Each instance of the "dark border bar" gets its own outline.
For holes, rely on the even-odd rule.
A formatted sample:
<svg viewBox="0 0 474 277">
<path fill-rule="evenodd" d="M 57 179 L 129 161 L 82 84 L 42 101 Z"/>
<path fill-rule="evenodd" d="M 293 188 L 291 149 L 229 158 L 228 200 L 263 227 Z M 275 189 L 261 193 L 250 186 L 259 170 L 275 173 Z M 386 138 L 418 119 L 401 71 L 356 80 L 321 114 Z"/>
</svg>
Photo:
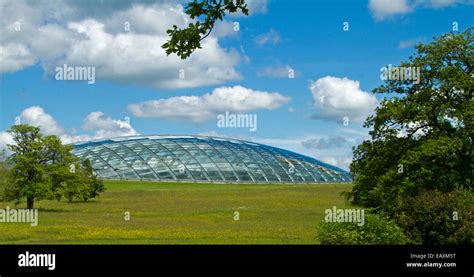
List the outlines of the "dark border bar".
<svg viewBox="0 0 474 277">
<path fill-rule="evenodd" d="M 371 273 L 396 272 L 405 275 L 431 275 L 441 273 L 456 277 L 461 272 L 465 276 L 473 276 L 474 270 L 474 246 L 467 246 L 325 246 L 260 246 L 248 245 L 224 246 L 202 245 L 191 246 L 167 245 L 0 245 L 0 276 L 29 276 L 40 272 L 48 276 L 62 275 L 73 272 L 90 274 L 99 270 L 115 271 L 156 270 L 157 266 L 186 264 L 199 265 L 225 264 L 229 265 L 250 264 L 285 265 L 315 265 L 314 270 L 345 271 Z M 18 267 L 19 255 L 27 252 L 31 254 L 55 254 L 55 270 L 49 270 L 45 267 Z M 437 267 L 440 263 L 444 264 L 441 268 Z"/>
</svg>

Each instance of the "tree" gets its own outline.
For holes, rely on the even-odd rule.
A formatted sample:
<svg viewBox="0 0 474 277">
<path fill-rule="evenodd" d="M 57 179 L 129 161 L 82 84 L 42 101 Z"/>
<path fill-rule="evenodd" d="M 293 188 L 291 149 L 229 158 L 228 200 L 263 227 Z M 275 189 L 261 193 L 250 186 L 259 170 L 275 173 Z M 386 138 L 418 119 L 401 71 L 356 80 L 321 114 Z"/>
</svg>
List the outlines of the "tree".
<svg viewBox="0 0 474 277">
<path fill-rule="evenodd" d="M 58 202 L 65 193 L 64 186 L 72 183 L 77 179 L 76 172 L 76 166 L 79 160 L 78 158 L 71 154 L 72 146 L 68 145 L 63 145 L 60 139 L 56 136 L 52 135 L 43 138 L 43 142 L 45 147 L 45 157 L 48 162 L 46 165 L 47 170 L 49 174 L 49 179 L 51 186 L 51 193 L 50 197 L 58 200 Z"/>
<path fill-rule="evenodd" d="M 354 177 L 354 188 L 347 196 L 355 203 L 378 209 L 393 215 L 397 205 L 403 198 L 416 196 L 423 190 L 438 190 L 442 192 L 448 192 L 458 188 L 473 189 L 473 160 L 472 144 L 474 137 L 473 125 L 474 115 L 474 107 L 473 92 L 474 88 L 473 67 L 474 63 L 473 28 L 469 28 L 464 32 L 459 34 L 449 33 L 437 38 L 432 43 L 416 45 L 417 52 L 399 66 L 420 68 L 420 82 L 413 82 L 409 80 L 388 80 L 382 85 L 373 90 L 374 93 L 389 95 L 394 97 L 384 99 L 377 108 L 375 114 L 367 119 L 364 126 L 370 129 L 371 140 L 366 140 L 354 150 L 354 158 L 350 170 Z"/>
<path fill-rule="evenodd" d="M 193 2 L 188 3 L 185 9 L 185 13 L 189 15 L 193 20 L 203 18 L 194 22 L 191 22 L 186 28 L 182 29 L 175 25 L 173 25 L 172 29 L 167 30 L 167 33 L 170 37 L 170 39 L 161 47 L 166 50 L 166 54 L 169 55 L 175 53 L 182 59 L 188 58 L 196 49 L 201 48 L 201 41 L 209 36 L 218 20 L 222 21 L 223 17 L 228 13 L 235 13 L 241 11 L 243 14 L 248 15 L 248 9 L 245 0 L 193 0 Z"/>
<path fill-rule="evenodd" d="M 104 187 L 102 181 L 97 179 L 94 175 L 89 161 L 80 162 L 70 151 L 74 148 L 70 145 L 63 145 L 60 139 L 56 136 L 43 136 L 39 128 L 26 125 L 13 125 L 9 131 L 13 138 L 14 144 L 8 146 L 12 153 L 9 159 L 11 167 L 7 172 L 7 181 L 3 187 L 2 193 L 4 200 L 15 200 L 18 204 L 23 198 L 27 198 L 27 209 L 33 209 L 35 200 L 46 199 L 55 199 L 60 201 L 62 197 L 66 197 L 71 203 L 75 197 L 86 201 L 99 195 L 99 193 L 104 191 Z"/>
<path fill-rule="evenodd" d="M 92 198 L 99 196 L 99 194 L 105 190 L 103 182 L 96 177 L 93 173 L 93 169 L 90 160 L 87 159 L 82 162 L 81 170 L 82 174 L 82 180 L 84 180 L 80 195 L 83 201 L 87 201 Z"/>
<path fill-rule="evenodd" d="M 0 201 L 3 201 L 4 196 L 6 187 L 6 176 L 8 168 L 5 149 L 2 149 L 0 152 Z"/>
<path fill-rule="evenodd" d="M 25 196 L 27 200 L 27 208 L 32 209 L 34 205 L 34 201 L 39 199 L 46 198 L 50 193 L 50 187 L 47 180 L 47 175 L 46 166 L 47 160 L 44 155 L 44 146 L 42 142 L 43 138 L 39 128 L 26 125 L 13 125 L 8 132 L 11 134 L 15 144 L 7 146 L 13 153 L 11 157 L 12 167 L 7 173 L 8 183 L 5 195 L 5 198 L 9 200 L 16 200 L 16 204 Z"/>
<path fill-rule="evenodd" d="M 471 222 L 471 211 L 474 199 L 474 195 L 466 190 L 455 190 L 451 192 L 445 193 L 435 190 L 421 192 L 420 194 L 414 197 L 408 197 L 401 202 L 394 217 L 394 221 L 402 228 L 413 243 L 438 244 L 474 244 L 474 222 Z"/>
</svg>

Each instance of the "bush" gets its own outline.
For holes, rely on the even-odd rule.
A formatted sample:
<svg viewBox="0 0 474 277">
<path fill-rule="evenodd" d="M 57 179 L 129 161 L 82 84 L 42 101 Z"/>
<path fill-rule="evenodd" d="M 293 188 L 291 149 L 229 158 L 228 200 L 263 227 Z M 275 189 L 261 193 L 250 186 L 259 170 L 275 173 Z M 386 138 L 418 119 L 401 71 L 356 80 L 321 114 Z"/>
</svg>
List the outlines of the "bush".
<svg viewBox="0 0 474 277">
<path fill-rule="evenodd" d="M 8 172 L 9 166 L 7 158 L 4 150 L 0 151 L 0 202 L 8 201 L 12 199 L 16 199 L 16 197 L 20 192 L 18 188 L 13 184 L 12 180 L 9 179 Z M 15 201 L 15 204 L 19 204 L 19 201 Z"/>
<path fill-rule="evenodd" d="M 448 244 L 474 244 L 474 222 L 468 222 L 464 224 L 463 223 L 462 227 L 455 232 L 454 235 L 450 236 L 447 241 Z"/>
<path fill-rule="evenodd" d="M 0 160 L 0 201 L 4 201 L 4 198 L 6 198 L 7 190 L 6 174 L 7 172 L 6 165 L 4 161 Z"/>
<path fill-rule="evenodd" d="M 66 177 L 67 178 L 62 178 L 60 183 L 55 187 L 56 189 L 52 197 L 60 201 L 63 196 L 70 202 L 74 202 L 74 199 L 80 200 L 85 202 L 89 200 L 98 197 L 104 190 L 105 192 L 105 187 L 102 180 L 98 179 L 94 174 L 91 164 L 89 160 L 85 160 L 81 163 L 76 163 L 74 167 L 75 171 L 72 173 L 68 171 Z"/>
<path fill-rule="evenodd" d="M 473 225 L 470 221 L 470 212 L 473 207 L 473 192 L 466 190 L 457 190 L 447 193 L 445 193 L 435 190 L 425 191 L 414 197 L 407 198 L 400 203 L 394 218 L 399 225 L 404 229 L 406 234 L 413 242 L 421 244 L 437 245 L 442 244 L 474 244 L 474 232 Z"/>
<path fill-rule="evenodd" d="M 92 198 L 98 197 L 101 193 L 105 191 L 105 187 L 102 180 L 98 179 L 94 174 L 90 160 L 87 159 L 82 162 L 82 173 L 84 182 L 82 186 L 79 194 L 83 201 L 87 201 Z"/>
<path fill-rule="evenodd" d="M 320 225 L 318 229 L 318 238 L 321 244 L 344 244 L 361 245 L 406 244 L 408 241 L 402 229 L 395 223 L 386 219 L 383 216 L 375 214 L 365 214 L 365 222 L 363 226 L 358 226 L 357 223 L 329 223 L 325 222 Z"/>
</svg>

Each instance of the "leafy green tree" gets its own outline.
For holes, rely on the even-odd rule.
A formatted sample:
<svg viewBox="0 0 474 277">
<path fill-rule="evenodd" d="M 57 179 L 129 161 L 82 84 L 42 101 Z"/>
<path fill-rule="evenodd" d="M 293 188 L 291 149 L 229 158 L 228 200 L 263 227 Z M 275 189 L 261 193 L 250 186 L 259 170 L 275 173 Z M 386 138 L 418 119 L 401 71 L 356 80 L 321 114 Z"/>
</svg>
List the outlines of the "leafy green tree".
<svg viewBox="0 0 474 277">
<path fill-rule="evenodd" d="M 93 173 L 92 165 L 89 160 L 85 160 L 81 163 L 78 158 L 70 153 L 74 146 L 68 145 L 63 145 L 59 138 L 55 136 L 48 136 L 43 139 L 47 151 L 45 154 L 49 162 L 47 166 L 50 176 L 52 197 L 59 201 L 63 196 L 71 203 L 75 197 L 76 198 L 87 201 L 98 196 L 105 189 L 102 181 L 97 178 Z"/>
<path fill-rule="evenodd" d="M 185 13 L 189 15 L 196 22 L 191 22 L 187 27 L 182 29 L 175 25 L 170 29 L 166 31 L 170 38 L 162 47 L 166 50 L 167 55 L 174 53 L 178 55 L 182 59 L 188 58 L 196 49 L 201 48 L 201 41 L 209 36 L 218 20 L 222 21 L 223 17 L 228 13 L 235 13 L 241 11 L 243 14 L 248 15 L 248 9 L 245 0 L 195 0 L 192 2 L 188 3 L 185 9 Z"/>
<path fill-rule="evenodd" d="M 4 197 L 8 200 L 16 200 L 17 204 L 24 196 L 27 201 L 27 208 L 32 209 L 34 205 L 34 201 L 48 197 L 51 192 L 46 168 L 47 160 L 44 154 L 45 149 L 42 141 L 43 137 L 39 128 L 26 125 L 13 125 L 9 131 L 15 144 L 7 146 L 13 153 L 10 159 L 12 163 L 12 168 L 7 172 L 8 179 Z"/>
<path fill-rule="evenodd" d="M 2 188 L 2 198 L 7 201 L 15 200 L 17 204 L 25 197 L 27 201 L 27 209 L 33 209 L 35 200 L 48 199 L 55 199 L 60 201 L 63 196 L 71 202 L 76 198 L 86 201 L 97 196 L 104 191 L 104 184 L 93 173 L 91 165 L 89 161 L 80 162 L 78 158 L 70 152 L 74 148 L 70 145 L 63 145 L 60 139 L 56 136 L 43 136 L 38 127 L 23 125 L 13 125 L 9 131 L 13 138 L 14 144 L 8 146 L 12 153 L 11 157 L 8 160 L 9 164 L 9 168 L 5 169 L 7 178 Z M 0 179 L 2 175 L 0 167 Z"/>
<path fill-rule="evenodd" d="M 63 145 L 60 139 L 56 136 L 52 135 L 43 138 L 43 142 L 45 147 L 45 157 L 48 162 L 46 166 L 49 176 L 51 187 L 51 193 L 50 197 L 58 200 L 58 202 L 65 193 L 64 185 L 73 183 L 78 178 L 75 174 L 77 162 L 80 160 L 69 152 L 74 148 L 70 145 Z"/>
<path fill-rule="evenodd" d="M 449 33 L 435 39 L 432 43 L 416 45 L 417 52 L 399 66 L 420 68 L 420 82 L 407 80 L 388 80 L 382 85 L 373 90 L 374 93 L 387 95 L 377 108 L 375 114 L 366 120 L 365 127 L 370 128 L 371 140 L 366 140 L 354 150 L 354 158 L 350 170 L 354 177 L 354 188 L 348 195 L 354 203 L 376 208 L 393 215 L 398 203 L 407 197 L 417 196 L 421 190 L 437 190 L 448 193 L 458 187 L 473 190 L 473 159 L 472 144 L 474 137 L 473 125 L 474 115 L 474 106 L 473 93 L 474 87 L 473 68 L 474 64 L 473 27 L 460 34 Z"/>
</svg>

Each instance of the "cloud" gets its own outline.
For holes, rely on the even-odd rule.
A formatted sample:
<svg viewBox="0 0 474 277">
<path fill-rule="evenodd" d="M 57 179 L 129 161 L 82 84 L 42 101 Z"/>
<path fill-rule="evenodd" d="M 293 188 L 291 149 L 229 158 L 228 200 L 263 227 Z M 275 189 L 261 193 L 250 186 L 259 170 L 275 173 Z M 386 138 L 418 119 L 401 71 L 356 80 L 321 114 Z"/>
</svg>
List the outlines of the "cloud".
<svg viewBox="0 0 474 277">
<path fill-rule="evenodd" d="M 239 54 L 235 51 L 228 52 L 219 46 L 217 38 L 209 37 L 202 42 L 202 48 L 195 51 L 193 55 L 184 61 L 175 55 L 167 56 L 161 46 L 168 38 L 164 35 L 155 35 L 128 33 L 115 35 L 105 32 L 103 24 L 94 20 L 86 20 L 79 23 L 72 23 L 68 26 L 87 37 L 87 39 L 76 43 L 67 54 L 65 60 L 61 62 L 70 65 L 87 65 L 96 67 L 97 79 L 111 80 L 123 83 L 133 83 L 158 88 L 188 88 L 218 84 L 233 80 L 239 80 L 241 76 L 234 67 L 239 61 Z"/>
<path fill-rule="evenodd" d="M 85 17 L 83 16 L 99 17 L 116 12 L 125 11 L 139 5 L 165 4 L 175 5 L 179 3 L 183 3 L 185 4 L 190 1 L 172 0 L 137 0 L 129 1 L 119 0 L 121 1 L 113 0 L 108 0 L 94 1 L 92 6 L 91 1 L 63 0 L 69 9 L 75 13 L 69 16 Z M 257 14 L 267 13 L 268 9 L 268 0 L 246 0 L 250 16 Z M 231 14 L 234 16 L 245 16 L 241 13 Z"/>
<path fill-rule="evenodd" d="M 74 142 L 88 140 L 92 138 L 87 135 L 82 135 L 78 136 L 67 133 L 60 125 L 50 114 L 46 113 L 42 107 L 38 106 L 32 106 L 27 108 L 20 113 L 19 118 L 21 124 L 25 124 L 37 127 L 39 127 L 43 135 L 56 135 L 61 139 L 63 143 L 70 143 Z M 12 144 L 13 142 L 11 135 L 7 132 L 0 132 L 0 150 L 6 146 L 6 144 Z"/>
<path fill-rule="evenodd" d="M 236 67 L 241 60 L 238 51 L 221 47 L 217 36 L 213 34 L 202 42 L 202 49 L 198 49 L 185 61 L 174 55 L 167 56 L 161 45 L 169 39 L 165 31 L 175 24 L 181 27 L 185 26 L 192 20 L 184 13 L 182 5 L 176 3 L 146 4 L 127 5 L 99 4 L 93 6 L 109 12 L 86 13 L 88 8 L 73 1 L 55 1 L 58 6 L 47 3 L 29 3 L 20 0 L 16 1 L 5 1 L 0 22 L 1 41 L 0 55 L 2 62 L 0 72 L 16 72 L 39 62 L 48 74 L 53 74 L 56 67 L 66 64 L 70 66 L 87 66 L 96 68 L 96 80 L 109 81 L 159 88 L 173 89 L 178 88 L 191 88 L 218 84 L 241 79 L 241 75 L 237 72 Z M 21 31 L 15 31 L 15 22 L 21 22 Z M 124 24 L 129 24 L 130 29 L 126 29 Z"/>
<path fill-rule="evenodd" d="M 322 157 L 321 160 L 326 163 L 333 165 L 337 165 L 338 163 L 337 159 L 335 157 L 327 156 L 326 157 Z"/>
<path fill-rule="evenodd" d="M 266 13 L 268 10 L 268 0 L 248 0 L 246 1 L 249 11 L 249 15 L 252 15 L 260 13 Z"/>
<path fill-rule="evenodd" d="M 272 67 L 271 66 L 265 67 L 261 70 L 257 72 L 257 75 L 261 77 L 285 78 L 289 78 L 291 71 L 293 71 L 293 77 L 297 77 L 299 74 L 299 72 L 295 70 L 291 67 L 288 65 L 284 66 Z"/>
<path fill-rule="evenodd" d="M 258 14 L 264 14 L 268 12 L 268 0 L 246 0 L 247 7 L 249 10 L 249 16 L 252 16 Z M 230 16 L 235 17 L 246 17 L 243 13 L 239 11 L 239 12 L 233 14 L 229 14 Z"/>
<path fill-rule="evenodd" d="M 21 123 L 26 124 L 33 126 L 40 127 L 41 131 L 44 135 L 57 135 L 59 136 L 64 134 L 64 131 L 53 117 L 45 112 L 42 107 L 36 106 L 32 106 L 22 111 L 20 115 Z"/>
<path fill-rule="evenodd" d="M 83 126 L 83 130 L 91 130 L 95 131 L 94 138 L 118 137 L 121 136 L 131 136 L 138 135 L 138 133 L 131 125 L 129 119 L 123 120 L 112 119 L 111 117 L 105 115 L 103 112 L 98 111 L 90 113 L 85 119 Z"/>
<path fill-rule="evenodd" d="M 78 135 L 65 131 L 55 119 L 50 114 L 46 113 L 42 107 L 38 106 L 32 106 L 22 111 L 19 116 L 21 123 L 39 127 L 43 135 L 56 135 L 61 139 L 63 143 L 72 143 L 80 141 L 85 141 L 93 139 L 97 139 L 114 137 L 139 135 L 139 133 L 133 128 L 128 120 L 120 120 L 112 118 L 99 111 L 90 113 L 84 120 L 83 129 L 90 132 Z M 0 132 L 0 150 L 8 144 L 14 143 L 9 132 Z"/>
<path fill-rule="evenodd" d="M 8 153 L 10 152 L 7 147 L 8 144 L 13 144 L 14 142 L 10 133 L 6 132 L 2 131 L 4 132 L 0 132 L 0 151 L 1 151 L 5 150 L 7 154 Z"/>
<path fill-rule="evenodd" d="M 239 30 L 235 30 L 234 22 L 232 22 L 224 20 L 225 21 L 218 21 L 215 25 L 213 31 L 212 31 L 215 36 L 220 37 L 233 37 L 238 35 L 240 31 Z"/>
<path fill-rule="evenodd" d="M 157 3 L 166 4 L 175 4 L 179 1 L 173 0 L 147 0 L 119 1 L 111 0 L 89 1 L 65 0 L 60 1 L 65 4 L 74 14 L 73 16 L 81 18 L 86 17 L 102 17 L 109 14 L 128 10 L 132 8 L 137 6 L 148 5 L 152 5 Z"/>
<path fill-rule="evenodd" d="M 289 150 L 309 156 L 341 168 L 347 170 L 352 160 L 352 151 L 351 147 L 355 144 L 353 140 L 347 142 L 341 147 L 330 148 L 324 149 L 308 148 L 303 146 L 303 142 L 315 137 L 315 135 L 310 135 L 303 138 L 263 138 L 259 137 L 245 138 L 248 140 L 281 148 Z"/>
<path fill-rule="evenodd" d="M 355 129 L 345 126 L 340 128 L 336 131 L 345 133 L 345 137 L 357 138 L 366 139 L 370 139 L 369 133 L 369 130 L 364 128 L 362 129 Z"/>
<path fill-rule="evenodd" d="M 474 1 L 470 0 L 369 0 L 368 7 L 372 14 L 375 19 L 380 21 L 398 15 L 406 14 L 412 12 L 418 8 L 431 8 L 436 9 L 443 8 L 459 4 L 465 4 L 470 5 L 474 4 Z"/>
<path fill-rule="evenodd" d="M 336 166 L 345 170 L 349 170 L 349 167 L 352 162 L 352 156 L 343 156 L 339 157 L 329 156 L 323 156 L 325 157 L 321 157 L 321 161 Z"/>
<path fill-rule="evenodd" d="M 316 112 L 313 116 L 314 119 L 319 119 L 341 121 L 347 116 L 351 122 L 362 122 L 374 110 L 378 103 L 378 102 L 375 96 L 361 90 L 359 82 L 345 78 L 340 78 L 331 76 L 327 76 L 310 83 L 310 90 L 312 94 L 314 106 L 316 108 Z"/>
<path fill-rule="evenodd" d="M 36 61 L 34 56 L 27 47 L 21 44 L 15 43 L 9 43 L 0 47 L 0 72 L 14 72 L 22 69 L 29 66 L 33 65 Z"/>
<path fill-rule="evenodd" d="M 341 147 L 346 146 L 348 142 L 344 137 L 338 136 L 329 136 L 331 137 L 323 138 L 314 138 L 306 140 L 301 142 L 304 147 L 307 148 L 322 149 L 337 148 Z"/>
<path fill-rule="evenodd" d="M 195 122 L 199 123 L 214 118 L 217 114 L 227 112 L 235 112 L 240 113 L 265 109 L 271 110 L 279 107 L 289 102 L 290 98 L 275 92 L 268 92 L 255 90 L 239 86 L 232 87 L 222 87 L 214 89 L 211 93 L 207 93 L 201 96 L 178 96 L 165 99 L 153 100 L 129 105 L 128 109 L 134 116 L 141 117 L 155 117 L 176 120 L 181 120 Z"/>
<path fill-rule="evenodd" d="M 373 15 L 376 20 L 383 20 L 388 17 L 399 14 L 404 14 L 412 11 L 412 7 L 408 4 L 407 0 L 369 0 L 369 5 L 368 3 L 369 8 Z"/>
<path fill-rule="evenodd" d="M 419 37 L 414 39 L 404 40 L 400 41 L 399 46 L 400 49 L 404 49 L 411 48 L 415 46 L 419 43 L 421 43 L 427 39 L 423 37 Z"/>
<path fill-rule="evenodd" d="M 269 32 L 261 34 L 262 35 L 257 36 L 254 40 L 258 45 L 263 46 L 268 44 L 271 45 L 275 45 L 279 43 L 281 39 L 279 33 L 273 29 L 272 28 Z"/>
</svg>

